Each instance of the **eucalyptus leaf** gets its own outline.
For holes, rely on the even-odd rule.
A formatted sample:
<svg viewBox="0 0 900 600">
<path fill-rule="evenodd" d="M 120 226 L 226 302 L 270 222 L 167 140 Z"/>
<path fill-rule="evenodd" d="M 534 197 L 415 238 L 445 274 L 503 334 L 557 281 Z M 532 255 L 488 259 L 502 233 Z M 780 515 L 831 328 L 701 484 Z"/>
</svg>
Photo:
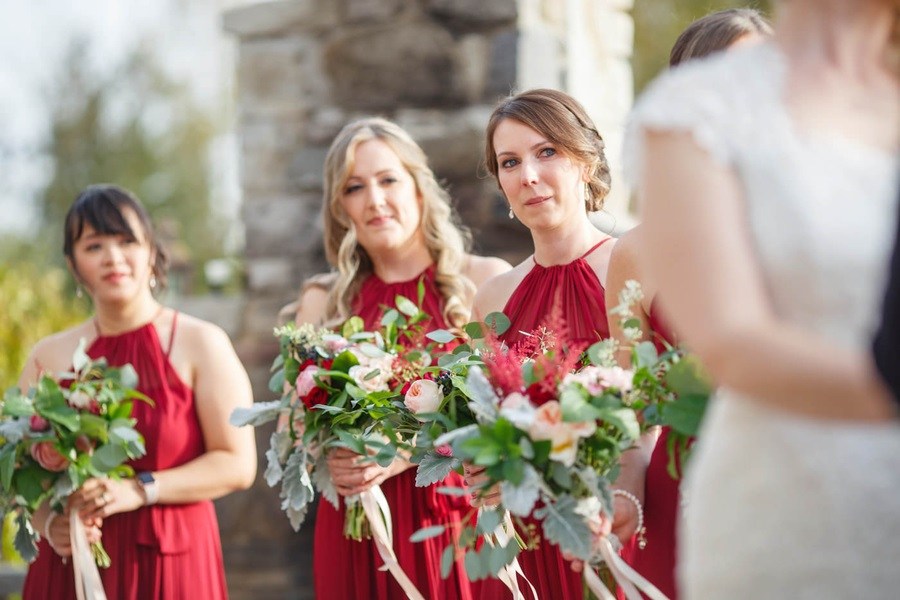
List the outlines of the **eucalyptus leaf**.
<svg viewBox="0 0 900 600">
<path fill-rule="evenodd" d="M 441 557 L 441 575 L 443 579 L 446 579 L 449 575 L 454 563 L 455 553 L 455 548 L 453 544 L 449 544 L 444 550 Z"/>
<path fill-rule="evenodd" d="M 11 485 L 16 463 L 16 446 L 12 443 L 7 443 L 0 450 L 0 482 L 5 491 L 9 491 Z"/>
<path fill-rule="evenodd" d="M 446 344 L 451 342 L 455 340 L 456 336 L 450 332 L 446 330 L 440 329 L 436 329 L 426 334 L 427 338 L 438 343 Z"/>
<path fill-rule="evenodd" d="M 16 388 L 12 388 L 6 392 L 2 409 L 3 416 L 22 417 L 29 417 L 35 413 L 33 402 L 30 398 L 22 394 Z"/>
<path fill-rule="evenodd" d="M 444 533 L 446 527 L 442 525 L 435 525 L 427 527 L 418 530 L 411 535 L 409 539 L 410 542 L 416 543 L 436 537 Z"/>
<path fill-rule="evenodd" d="M 693 436 L 697 435 L 709 401 L 709 394 L 686 394 L 678 397 L 674 402 L 665 405 L 662 415 L 662 422 L 676 431 L 686 436 Z"/>
<path fill-rule="evenodd" d="M 500 525 L 502 521 L 502 512 L 491 507 L 485 507 L 479 511 L 477 523 L 477 530 L 480 534 L 489 535 L 493 533 Z"/>
<path fill-rule="evenodd" d="M 410 317 L 414 317 L 418 315 L 420 311 L 419 307 L 409 299 L 400 295 L 395 296 L 395 304 L 400 312 Z"/>
<path fill-rule="evenodd" d="M 286 381 L 284 369 L 278 369 L 272 375 L 268 383 L 268 389 L 274 393 L 283 393 Z"/>
<path fill-rule="evenodd" d="M 493 330 L 495 335 L 500 336 L 508 330 L 511 324 L 509 319 L 503 312 L 491 312 L 484 319 L 485 324 Z"/>
<path fill-rule="evenodd" d="M 92 456 L 91 461 L 92 465 L 101 472 L 108 472 L 117 466 L 123 463 L 128 458 L 125 449 L 118 445 L 114 444 L 106 444 L 96 448 Z"/>
<path fill-rule="evenodd" d="M 122 387 L 136 389 L 139 383 L 139 378 L 135 369 L 130 363 L 128 363 L 119 368 L 119 383 Z"/>
<path fill-rule="evenodd" d="M 463 328 L 468 337 L 474 340 L 481 339 L 485 337 L 483 328 L 481 323 L 477 322 L 471 322 L 466 324 Z"/>
<path fill-rule="evenodd" d="M 689 355 L 684 357 L 670 368 L 665 377 L 667 385 L 678 395 L 710 395 L 712 387 L 710 381 L 698 359 L 694 356 Z"/>
<path fill-rule="evenodd" d="M 471 581 L 477 581 L 484 578 L 486 574 L 486 565 L 483 564 L 481 558 L 476 550 L 473 549 L 466 551 L 464 558 L 464 563 L 466 574 Z"/>
<path fill-rule="evenodd" d="M 634 366 L 637 368 L 651 367 L 658 362 L 658 353 L 654 344 L 648 341 L 643 341 L 634 346 L 633 350 L 634 362 Z"/>
</svg>

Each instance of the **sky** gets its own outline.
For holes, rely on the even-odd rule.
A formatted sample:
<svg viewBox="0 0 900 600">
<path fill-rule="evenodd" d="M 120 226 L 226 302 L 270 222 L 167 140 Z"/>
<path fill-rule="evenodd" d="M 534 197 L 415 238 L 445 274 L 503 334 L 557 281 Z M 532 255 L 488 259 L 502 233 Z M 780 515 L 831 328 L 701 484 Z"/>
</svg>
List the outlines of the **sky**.
<svg viewBox="0 0 900 600">
<path fill-rule="evenodd" d="M 45 97 L 70 41 L 81 34 L 91 41 L 90 68 L 99 74 L 112 71 L 128 50 L 150 35 L 155 39 L 161 62 L 174 78 L 189 82 L 198 102 L 211 105 L 228 101 L 234 82 L 234 41 L 221 30 L 222 6 L 235 3 L 225 0 L 0 0 L 0 170 L 0 236 L 11 231 L 26 232 L 34 225 L 35 192 L 48 180 L 50 165 L 40 154 L 41 145 L 47 135 L 48 121 Z M 240 193 L 237 178 L 237 146 L 233 133 L 226 133 L 214 143 L 210 163 L 218 165 L 214 180 L 222 197 L 227 199 L 223 210 L 229 217 L 237 213 Z"/>
</svg>

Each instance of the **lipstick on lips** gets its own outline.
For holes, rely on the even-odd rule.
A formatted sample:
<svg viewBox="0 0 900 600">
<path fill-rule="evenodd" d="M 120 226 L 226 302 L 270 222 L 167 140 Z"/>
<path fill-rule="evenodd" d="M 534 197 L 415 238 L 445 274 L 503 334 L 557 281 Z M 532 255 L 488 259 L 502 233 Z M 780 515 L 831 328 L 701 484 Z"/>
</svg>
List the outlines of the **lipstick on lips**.
<svg viewBox="0 0 900 600">
<path fill-rule="evenodd" d="M 551 198 L 551 196 L 535 196 L 525 201 L 525 206 L 533 206 L 541 203 Z"/>
</svg>

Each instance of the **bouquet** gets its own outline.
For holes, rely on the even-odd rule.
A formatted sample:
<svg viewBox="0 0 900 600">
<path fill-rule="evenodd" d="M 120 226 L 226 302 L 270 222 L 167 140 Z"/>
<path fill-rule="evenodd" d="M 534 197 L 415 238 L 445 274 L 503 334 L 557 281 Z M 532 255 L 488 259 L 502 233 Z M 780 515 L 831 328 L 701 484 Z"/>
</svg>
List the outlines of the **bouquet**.
<svg viewBox="0 0 900 600">
<path fill-rule="evenodd" d="M 88 479 L 94 477 L 126 478 L 134 476 L 134 470 L 124 462 L 142 457 L 146 452 L 141 434 L 135 428 L 135 421 L 131 416 L 134 400 L 153 402 L 136 390 L 138 379 L 132 366 L 110 367 L 103 358 L 95 361 L 87 356 L 83 339 L 73 357 L 73 371 L 55 377 L 45 374 L 24 394 L 17 388 L 11 388 L 5 393 L 0 411 L 0 504 L 4 513 L 15 513 L 18 530 L 13 544 L 24 560 L 31 562 L 36 558 L 38 534 L 32 524 L 33 513 L 46 501 L 53 510 L 62 514 L 66 499 Z M 91 545 L 96 565 L 108 567 L 111 560 L 99 542 Z"/>
<path fill-rule="evenodd" d="M 309 326 L 289 324 L 274 331 L 280 345 L 280 353 L 273 364 L 270 390 L 282 394 L 281 399 L 235 411 L 231 418 L 234 425 L 259 425 L 275 420 L 280 421 L 271 437 L 265 478 L 270 487 L 281 483 L 282 506 L 295 530 L 299 530 L 316 490 L 336 508 L 340 505 L 326 464 L 327 452 L 333 448 L 348 448 L 386 467 L 394 460 L 399 449 L 410 446 L 409 440 L 401 439 L 399 410 L 404 396 L 426 392 L 423 376 L 424 369 L 431 364 L 430 350 L 438 344 L 451 341 L 453 336 L 426 334 L 424 326 L 430 318 L 409 299 L 399 296 L 395 300 L 396 307 L 386 310 L 378 331 L 365 331 L 362 319 L 353 316 L 336 331 Z M 370 524 L 358 495 L 345 498 L 346 510 L 345 535 L 355 540 L 371 537 Z"/>
<path fill-rule="evenodd" d="M 619 317 L 621 327 L 625 335 L 631 342 L 630 353 L 631 359 L 629 403 L 638 413 L 644 427 L 663 426 L 672 429 L 668 437 L 669 475 L 678 479 L 680 466 L 687 459 L 690 447 L 699 430 L 712 390 L 711 382 L 698 359 L 683 348 L 663 339 L 661 352 L 652 341 L 639 341 L 646 336 L 631 308 L 643 300 L 643 293 L 637 280 L 628 280 L 618 296 L 619 304 L 608 311 Z M 613 365 L 617 342 L 609 340 L 591 347 L 593 358 L 598 364 Z"/>
</svg>

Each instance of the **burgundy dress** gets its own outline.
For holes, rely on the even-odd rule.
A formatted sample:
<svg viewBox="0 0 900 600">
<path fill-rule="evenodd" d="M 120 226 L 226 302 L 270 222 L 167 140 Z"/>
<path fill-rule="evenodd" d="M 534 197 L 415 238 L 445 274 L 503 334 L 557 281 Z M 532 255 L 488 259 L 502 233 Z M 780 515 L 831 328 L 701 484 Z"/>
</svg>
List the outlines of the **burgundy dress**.
<svg viewBox="0 0 900 600">
<path fill-rule="evenodd" d="M 464 478 L 454 472 L 437 484 L 426 487 L 415 487 L 415 467 L 382 482 L 381 487 L 391 508 L 394 547 L 400 566 L 426 599 L 468 600 L 473 598 L 472 588 L 460 559 L 446 580 L 441 577 L 441 556 L 444 548 L 452 543 L 451 531 L 419 543 L 409 542 L 410 535 L 421 528 L 438 524 L 452 524 L 455 529 L 471 510 L 467 496 L 462 498 L 441 494 L 436 491 L 439 486 L 464 487 Z M 314 577 L 317 600 L 406 600 L 405 594 L 389 572 L 378 569 L 384 564 L 372 540 L 354 541 L 344 537 L 344 505 L 338 511 L 327 501 L 319 501 L 315 525 L 314 550 Z M 442 305 L 434 280 L 434 271 L 432 267 L 411 281 L 386 283 L 373 275 L 366 279 L 353 305 L 353 312 L 365 321 L 367 329 L 378 328 L 385 306 L 393 308 L 397 294 L 416 302 L 419 278 L 424 278 L 425 292 L 422 310 L 433 317 L 429 329 L 443 328 Z"/>
<path fill-rule="evenodd" d="M 635 538 L 627 542 L 621 553 L 624 560 L 652 583 L 671 600 L 677 597 L 675 570 L 677 561 L 676 526 L 680 495 L 679 491 L 680 479 L 673 479 L 668 470 L 669 454 L 666 446 L 671 429 L 664 427 L 652 453 L 645 480 L 644 515 L 645 536 L 647 543 L 643 551 L 638 547 Z M 654 344 L 660 352 L 665 350 L 664 342 L 673 345 L 677 342 L 660 309 L 655 297 L 651 302 L 648 318 Z M 619 598 L 624 598 L 620 591 Z"/>
<path fill-rule="evenodd" d="M 590 344 L 609 337 L 604 290 L 591 266 L 585 261 L 586 257 L 611 238 L 606 238 L 573 262 L 563 265 L 545 267 L 536 263 L 510 297 L 503 311 L 510 319 L 512 325 L 502 337 L 507 344 L 512 345 L 543 324 L 554 307 L 554 302 L 560 302 L 569 332 L 569 342 Z M 539 599 L 580 600 L 583 596 L 583 576 L 570 568 L 570 561 L 564 560 L 558 546 L 543 540 L 534 551 L 523 551 L 518 558 L 524 573 L 537 592 Z M 507 597 L 511 595 L 505 587 L 496 587 L 493 582 L 482 591 L 482 599 Z M 526 523 L 534 523 L 541 532 L 540 522 L 525 519 Z M 530 593 L 522 583 L 519 588 L 530 598 Z"/>
<path fill-rule="evenodd" d="M 109 600 L 161 600 L 226 599 L 227 592 L 217 520 L 212 501 L 201 501 L 196 503 L 155 505 L 108 517 L 102 525 L 102 541 L 111 559 L 111 568 L 99 570 Z M 144 436 L 147 455 L 131 463 L 136 472 L 166 470 L 186 463 L 205 453 L 205 446 L 196 410 L 192 389 L 179 378 L 168 357 L 176 332 L 177 312 L 174 317 L 168 350 L 164 352 L 152 322 L 131 331 L 115 335 L 99 335 L 87 351 L 92 358 L 105 357 L 113 367 L 131 363 L 139 376 L 139 390 L 154 401 L 154 406 L 138 401 L 134 403 L 133 416 L 137 421 L 136 427 Z M 22 595 L 25 600 L 63 600 L 76 598 L 71 559 L 66 565 L 43 539 L 39 545 L 39 556 L 29 568 Z"/>
</svg>

